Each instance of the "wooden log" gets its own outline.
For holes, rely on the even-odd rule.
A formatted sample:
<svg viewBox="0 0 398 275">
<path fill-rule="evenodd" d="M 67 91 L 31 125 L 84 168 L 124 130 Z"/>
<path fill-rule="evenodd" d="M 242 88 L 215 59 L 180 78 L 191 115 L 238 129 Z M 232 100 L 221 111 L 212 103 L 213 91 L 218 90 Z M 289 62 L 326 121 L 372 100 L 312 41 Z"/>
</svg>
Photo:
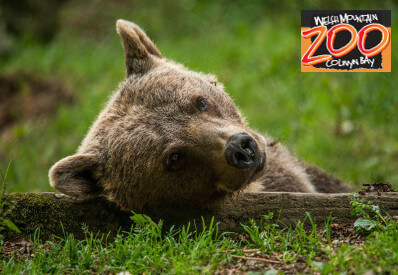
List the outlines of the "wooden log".
<svg viewBox="0 0 398 275">
<path fill-rule="evenodd" d="M 202 216 L 207 226 L 214 215 L 214 221 L 218 224 L 219 232 L 242 232 L 242 224 L 249 224 L 250 218 L 258 222 L 263 216 L 273 212 L 275 222 L 279 215 L 279 222 L 287 225 L 291 225 L 304 220 L 308 211 L 315 223 L 321 224 L 325 222 L 331 213 L 334 222 L 339 223 L 353 222 L 356 218 L 350 214 L 350 204 L 352 200 L 352 194 L 315 194 L 293 193 L 245 193 L 226 201 L 218 206 L 206 209 L 178 208 L 169 208 L 147 209 L 142 211 L 156 222 L 162 219 L 165 230 L 174 225 L 185 225 L 189 222 L 194 223 L 201 228 L 202 222 Z M 39 194 L 27 193 L 13 193 L 4 195 L 2 199 L 5 203 L 3 211 L 11 208 L 11 212 L 7 217 L 17 225 L 22 235 L 27 236 L 32 235 L 39 227 L 41 239 L 46 239 L 54 235 L 63 236 L 64 232 L 74 233 L 77 238 L 83 238 L 82 226 L 87 226 L 90 231 L 104 233 L 111 232 L 111 237 L 121 230 L 130 230 L 132 223 L 130 217 L 132 213 L 120 211 L 116 206 L 102 199 L 95 199 L 88 201 L 78 201 L 65 195 L 54 193 L 43 193 Z M 360 197 L 371 204 L 380 206 L 381 210 L 392 216 L 398 216 L 398 193 L 369 194 Z M 8 239 L 18 236 L 16 232 L 6 229 L 2 234 Z"/>
</svg>

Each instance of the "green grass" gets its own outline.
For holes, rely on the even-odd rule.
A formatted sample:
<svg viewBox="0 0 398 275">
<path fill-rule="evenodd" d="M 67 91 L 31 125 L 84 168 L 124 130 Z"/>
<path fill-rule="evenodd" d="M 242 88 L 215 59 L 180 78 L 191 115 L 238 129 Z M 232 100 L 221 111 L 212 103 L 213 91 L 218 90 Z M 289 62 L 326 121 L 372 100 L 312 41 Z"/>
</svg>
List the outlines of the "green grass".
<svg viewBox="0 0 398 275">
<path fill-rule="evenodd" d="M 189 227 L 173 228 L 165 232 L 162 228 L 162 223 L 156 224 L 150 218 L 136 213 L 132 218 L 134 223 L 130 231 L 121 233 L 112 241 L 96 236 L 86 228 L 82 229 L 86 236 L 84 240 L 76 240 L 72 234 L 67 234 L 55 241 L 41 242 L 38 230 L 33 238 L 32 245 L 23 257 L 16 251 L 2 257 L 2 273 L 9 274 L 25 273 L 30 274 L 51 274 L 64 273 L 73 274 L 114 273 L 127 271 L 132 274 L 145 273 L 161 273 L 184 274 L 202 273 L 208 274 L 228 268 L 247 272 L 254 268 L 241 259 L 261 258 L 265 259 L 272 257 L 273 265 L 258 262 L 254 270 L 261 271 L 276 269 L 280 272 L 296 268 L 299 257 L 303 259 L 301 266 L 306 272 L 317 271 L 323 274 L 346 272 L 364 273 L 368 271 L 397 273 L 398 269 L 398 223 L 386 217 L 386 224 L 376 220 L 378 226 L 367 233 L 366 240 L 358 244 L 350 244 L 344 236 L 332 238 L 331 219 L 320 229 L 308 214 L 306 222 L 299 222 L 296 226 L 288 227 L 271 222 L 272 214 L 264 217 L 259 225 L 252 221 L 249 225 L 242 225 L 246 233 L 238 235 L 230 233 L 217 234 L 217 226 L 212 223 L 200 231 L 192 231 Z"/>
<path fill-rule="evenodd" d="M 389 224 L 389 228 L 381 232 L 376 232 L 369 237 L 362 245 L 355 246 L 343 243 L 327 263 L 315 263 L 317 269 L 322 271 L 323 274 L 330 274 L 331 272 L 344 271 L 360 274 L 372 270 L 379 273 L 385 272 L 395 274 L 398 272 L 398 231 L 397 222 Z"/>
<path fill-rule="evenodd" d="M 189 227 L 175 230 L 162 234 L 161 229 L 161 224 L 156 224 L 140 215 L 135 215 L 141 219 L 141 224 L 132 227 L 130 232 L 118 235 L 113 241 L 106 244 L 106 240 L 97 238 L 86 230 L 86 238 L 82 241 L 77 240 L 70 233 L 58 241 L 42 244 L 36 238 L 30 251 L 34 256 L 19 263 L 11 257 L 8 261 L 3 261 L 2 271 L 8 274 L 18 273 L 23 270 L 28 273 L 56 273 L 60 271 L 73 274 L 84 272 L 89 273 L 129 271 L 133 274 L 148 272 L 173 272 L 178 274 L 189 273 L 209 273 L 217 267 L 227 262 L 224 251 L 229 251 L 237 245 L 223 235 L 217 235 L 216 227 L 211 224 L 201 232 L 190 232 Z"/>
<path fill-rule="evenodd" d="M 5 210 L 5 203 L 3 199 L 3 198 L 5 191 L 5 184 L 7 177 L 8 172 L 10 167 L 11 161 L 9 161 L 7 168 L 4 172 L 0 169 L 1 186 L 0 193 L 0 241 L 1 245 L 4 240 L 3 241 L 3 236 L 2 234 L 3 230 L 7 228 L 15 231 L 19 233 L 20 233 L 20 231 L 14 223 L 10 220 L 8 216 L 10 215 L 13 209 L 12 206 Z"/>
</svg>

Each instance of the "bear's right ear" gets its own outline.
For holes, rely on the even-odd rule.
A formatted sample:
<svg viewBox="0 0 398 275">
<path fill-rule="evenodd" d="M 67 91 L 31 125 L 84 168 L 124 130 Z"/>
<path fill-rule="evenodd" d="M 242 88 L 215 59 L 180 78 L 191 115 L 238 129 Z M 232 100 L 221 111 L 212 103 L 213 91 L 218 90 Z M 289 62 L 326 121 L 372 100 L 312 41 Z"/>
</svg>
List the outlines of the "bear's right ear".
<svg viewBox="0 0 398 275">
<path fill-rule="evenodd" d="M 144 31 L 140 29 L 137 25 L 131 22 L 125 20 L 119 19 L 116 24 L 118 33 L 121 36 L 125 54 L 125 60 L 127 75 L 128 76 L 134 73 L 144 73 L 150 69 L 154 66 L 154 61 L 152 55 L 160 58 L 163 57 L 159 51 L 153 43 L 147 36 Z"/>
<path fill-rule="evenodd" d="M 99 169 L 99 163 L 97 158 L 95 155 L 87 154 L 79 154 L 64 158 L 53 165 L 49 172 L 50 185 L 57 190 L 67 195 L 81 199 L 86 199 L 98 196 L 102 193 L 102 189 L 98 184 L 98 180 L 97 176 Z"/>
</svg>

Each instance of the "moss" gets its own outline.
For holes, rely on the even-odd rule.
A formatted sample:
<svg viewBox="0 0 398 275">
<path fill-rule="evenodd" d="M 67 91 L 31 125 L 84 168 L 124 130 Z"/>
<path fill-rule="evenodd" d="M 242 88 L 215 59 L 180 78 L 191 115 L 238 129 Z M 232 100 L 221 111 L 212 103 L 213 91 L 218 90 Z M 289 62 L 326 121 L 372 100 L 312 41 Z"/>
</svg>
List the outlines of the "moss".
<svg viewBox="0 0 398 275">
<path fill-rule="evenodd" d="M 40 235 L 41 239 L 47 239 L 54 235 L 59 236 L 63 236 L 64 232 L 74 233 L 77 238 L 83 237 L 82 226 L 86 225 L 91 231 L 104 233 L 113 232 L 113 234 L 118 231 L 120 227 L 126 227 L 130 225 L 129 214 L 121 211 L 104 201 L 99 199 L 88 202 L 81 203 L 75 202 L 65 199 L 59 199 L 54 196 L 44 196 L 40 194 L 22 193 L 14 193 L 4 195 L 5 210 L 12 206 L 11 214 L 8 217 L 19 229 L 24 236 L 31 237 L 36 230 L 40 230 Z M 12 230 L 6 229 L 3 233 L 5 239 L 7 240 L 20 235 Z"/>
</svg>

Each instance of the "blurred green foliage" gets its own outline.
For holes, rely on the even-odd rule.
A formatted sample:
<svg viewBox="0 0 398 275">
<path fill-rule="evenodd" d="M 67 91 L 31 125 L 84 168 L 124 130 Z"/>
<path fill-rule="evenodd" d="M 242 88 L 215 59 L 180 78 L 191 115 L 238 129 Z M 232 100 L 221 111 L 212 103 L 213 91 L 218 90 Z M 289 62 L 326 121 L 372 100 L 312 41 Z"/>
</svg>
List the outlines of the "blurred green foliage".
<svg viewBox="0 0 398 275">
<path fill-rule="evenodd" d="M 92 1 L 67 1 L 57 8 L 58 32 L 50 42 L 45 43 L 31 35 L 20 35 L 14 38 L 12 46 L 5 55 L 0 56 L 0 74 L 23 72 L 60 79 L 71 87 L 78 100 L 75 105 L 61 105 L 56 114 L 47 120 L 38 122 L 30 121 L 15 126 L 12 131 L 12 138 L 0 142 L 0 169 L 5 168 L 10 157 L 12 161 L 6 186 L 7 191 L 51 191 L 46 174 L 53 163 L 62 158 L 74 153 L 94 119 L 124 76 L 124 63 L 121 43 L 115 31 L 115 21 L 119 18 L 131 20 L 141 26 L 154 41 L 164 56 L 182 63 L 191 69 L 217 75 L 246 117 L 252 127 L 278 138 L 304 160 L 316 164 L 350 182 L 358 189 L 363 182 L 388 181 L 398 187 L 398 94 L 395 90 L 398 85 L 398 79 L 394 70 L 398 64 L 397 45 L 392 43 L 392 73 L 300 73 L 300 9 L 392 9 L 392 30 L 397 29 L 397 1 L 330 1 L 310 0 L 297 2 L 284 0 L 278 1 L 204 1 L 187 0 L 149 1 L 96 0 Z"/>
</svg>

